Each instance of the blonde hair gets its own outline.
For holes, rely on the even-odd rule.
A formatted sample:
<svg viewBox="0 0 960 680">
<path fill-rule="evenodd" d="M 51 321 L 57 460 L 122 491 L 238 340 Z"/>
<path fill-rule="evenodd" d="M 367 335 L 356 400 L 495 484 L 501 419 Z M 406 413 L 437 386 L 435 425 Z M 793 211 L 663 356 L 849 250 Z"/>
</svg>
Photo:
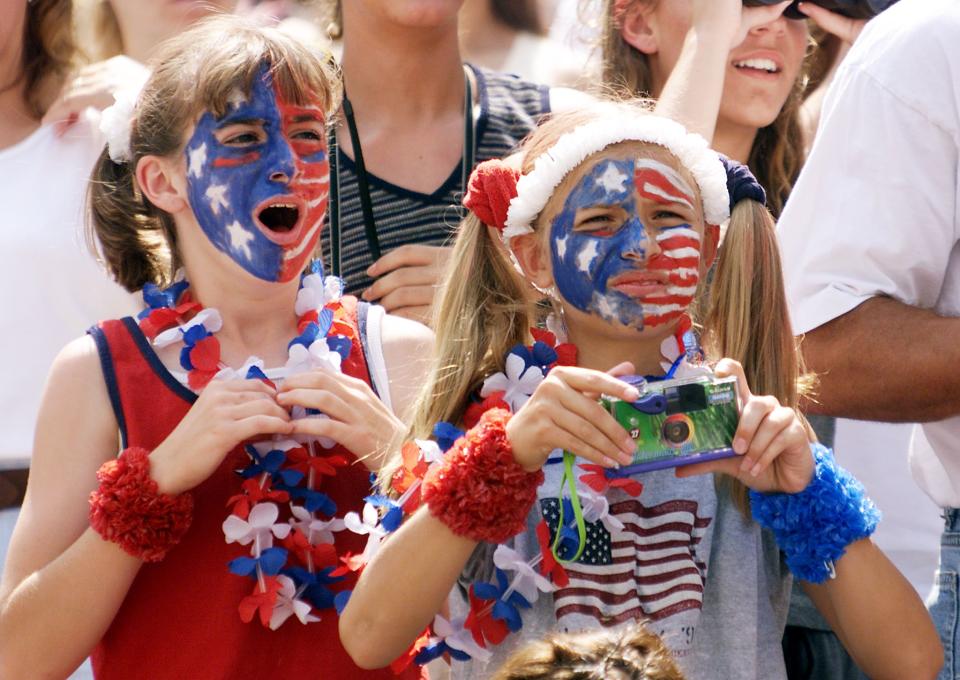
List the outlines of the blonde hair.
<svg viewBox="0 0 960 680">
<path fill-rule="evenodd" d="M 199 21 L 194 27 L 165 43 L 154 59 L 154 69 L 139 98 L 131 133 L 132 161 L 120 164 L 112 162 L 105 148 L 96 164 L 88 194 L 90 239 L 95 240 L 110 272 L 129 291 L 139 290 L 146 282 L 167 285 L 179 263 L 173 217 L 152 205 L 138 189 L 134 175 L 137 162 L 146 155 L 169 157 L 183 150 L 186 132 L 204 110 L 219 117 L 226 112 L 230 97 L 238 88 L 248 95 L 263 63 L 270 65 L 274 81 L 284 99 L 303 106 L 319 98 L 328 117 L 339 105 L 338 84 L 325 60 L 278 30 L 260 27 L 234 16 L 220 16 Z"/>
<path fill-rule="evenodd" d="M 74 41 L 73 28 L 73 12 L 71 0 L 34 0 L 27 4 L 20 75 L 14 84 L 23 81 L 25 101 L 31 112 L 38 119 L 44 115 L 49 88 L 45 87 L 53 78 L 55 82 L 62 81 L 77 64 L 78 52 Z"/>
<path fill-rule="evenodd" d="M 659 637 L 651 632 L 643 624 L 636 624 L 619 633 L 603 630 L 574 634 L 555 634 L 526 645 L 518 651 L 497 671 L 491 680 L 683 680 L 683 676 L 672 656 Z"/>
<path fill-rule="evenodd" d="M 471 397 L 489 374 L 501 370 L 504 357 L 513 345 L 529 342 L 529 329 L 541 319 L 543 310 L 526 301 L 526 292 L 503 248 L 494 241 L 489 229 L 472 213 L 461 225 L 445 281 L 438 296 L 434 320 L 436 332 L 434 369 L 428 378 L 414 407 L 410 433 L 414 438 L 427 438 L 438 421 L 460 423 Z M 797 406 L 799 359 L 788 315 L 773 220 L 766 208 L 755 201 L 744 200 L 734 207 L 709 294 L 690 310 L 702 325 L 703 346 L 710 359 L 730 357 L 742 363 L 750 386 L 759 394 L 774 395 L 784 405 Z M 558 114 L 537 128 L 523 144 L 522 172 L 530 172 L 536 159 L 556 143 L 560 136 L 586 122 L 606 115 L 615 126 L 619 116 L 645 115 L 647 102 L 592 107 Z M 729 491 L 736 506 L 746 513 L 748 506 L 748 491 L 740 482 L 726 478 L 719 483 Z M 397 456 L 381 470 L 380 483 L 385 490 L 400 462 Z M 668 160 L 686 172 L 677 159 L 661 147 L 645 144 L 650 153 Z M 543 229 L 541 214 L 533 228 Z"/>
<path fill-rule="evenodd" d="M 805 160 L 803 133 L 800 120 L 801 107 L 807 88 L 811 50 L 803 68 L 784 104 L 773 123 L 758 130 L 747 163 L 750 168 L 767 193 L 767 207 L 776 217 L 780 214 Z M 652 3 L 660 0 L 629 0 L 615 13 L 615 0 L 583 0 L 582 9 L 599 1 L 603 3 L 600 19 L 601 79 L 604 86 L 622 96 L 651 96 L 653 84 L 652 70 L 647 56 L 627 43 L 622 37 L 619 17 L 636 3 Z"/>
</svg>

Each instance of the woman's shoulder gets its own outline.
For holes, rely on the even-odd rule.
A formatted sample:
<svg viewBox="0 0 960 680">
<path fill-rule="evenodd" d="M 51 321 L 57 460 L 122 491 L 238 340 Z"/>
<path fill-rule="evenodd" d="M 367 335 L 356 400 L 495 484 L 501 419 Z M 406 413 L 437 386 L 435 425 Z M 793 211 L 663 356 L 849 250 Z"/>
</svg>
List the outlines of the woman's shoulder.
<svg viewBox="0 0 960 680">
<path fill-rule="evenodd" d="M 425 325 L 396 315 L 384 314 L 381 326 L 383 357 L 388 376 L 392 403 L 394 413 L 401 415 L 408 411 L 421 387 L 425 382 L 431 369 L 434 341 L 433 331 Z"/>
</svg>

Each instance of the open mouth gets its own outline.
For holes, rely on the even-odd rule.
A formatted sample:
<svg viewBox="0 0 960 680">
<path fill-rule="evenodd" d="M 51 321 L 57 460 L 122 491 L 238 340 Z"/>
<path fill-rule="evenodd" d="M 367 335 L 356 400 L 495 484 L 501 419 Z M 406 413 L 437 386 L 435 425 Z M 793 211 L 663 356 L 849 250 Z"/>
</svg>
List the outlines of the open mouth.
<svg viewBox="0 0 960 680">
<path fill-rule="evenodd" d="M 272 231 L 283 233 L 291 231 L 295 227 L 299 217 L 299 209 L 294 205 L 275 205 L 266 208 L 259 213 L 258 218 L 264 226 Z"/>
<path fill-rule="evenodd" d="M 299 233 L 304 211 L 299 201 L 293 200 L 288 200 L 288 197 L 274 197 L 261 204 L 255 212 L 257 225 L 270 240 L 282 245 L 295 241 Z"/>
<path fill-rule="evenodd" d="M 734 66 L 737 70 L 751 74 L 764 74 L 775 75 L 780 73 L 782 69 L 777 64 L 774 60 L 765 58 L 753 58 L 734 62 Z"/>
</svg>

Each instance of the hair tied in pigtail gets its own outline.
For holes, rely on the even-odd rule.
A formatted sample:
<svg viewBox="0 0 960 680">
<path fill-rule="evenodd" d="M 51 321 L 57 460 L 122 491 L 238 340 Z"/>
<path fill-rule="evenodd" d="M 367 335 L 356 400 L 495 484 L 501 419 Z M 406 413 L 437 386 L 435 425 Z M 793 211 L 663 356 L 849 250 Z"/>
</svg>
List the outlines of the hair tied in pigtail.
<svg viewBox="0 0 960 680">
<path fill-rule="evenodd" d="M 520 172 L 500 159 L 492 159 L 480 163 L 472 172 L 462 204 L 477 216 L 484 224 L 496 228 L 502 233 L 505 227 L 510 203 L 517 195 L 517 183 Z"/>
<path fill-rule="evenodd" d="M 744 199 L 756 201 L 762 205 L 766 205 L 766 195 L 765 190 L 747 166 L 728 158 L 721 154 L 717 154 L 726 171 L 727 179 L 727 185 L 730 201 L 730 211 L 732 212 L 735 205 Z"/>
</svg>

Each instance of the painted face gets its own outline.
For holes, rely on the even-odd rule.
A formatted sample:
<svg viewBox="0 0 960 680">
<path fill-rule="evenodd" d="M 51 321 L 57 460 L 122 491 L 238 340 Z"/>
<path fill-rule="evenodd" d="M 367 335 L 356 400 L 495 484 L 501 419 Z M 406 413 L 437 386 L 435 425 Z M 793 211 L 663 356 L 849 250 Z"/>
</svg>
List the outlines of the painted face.
<svg viewBox="0 0 960 680">
<path fill-rule="evenodd" d="M 695 192 L 675 170 L 656 160 L 640 159 L 602 160 L 580 179 L 568 196 L 561 211 L 552 221 L 550 234 L 553 275 L 561 296 L 577 309 L 640 330 L 665 324 L 677 319 L 693 300 L 699 279 L 700 235 L 689 223 L 695 215 Z"/>
<path fill-rule="evenodd" d="M 298 107 L 285 101 L 275 87 L 266 65 L 255 79 L 249 99 L 238 92 L 225 115 L 219 119 L 209 112 L 203 113 L 186 147 L 188 196 L 199 224 L 213 245 L 254 276 L 269 281 L 288 281 L 298 275 L 315 250 L 328 199 L 329 170 L 322 108 L 318 106 Z"/>
</svg>

